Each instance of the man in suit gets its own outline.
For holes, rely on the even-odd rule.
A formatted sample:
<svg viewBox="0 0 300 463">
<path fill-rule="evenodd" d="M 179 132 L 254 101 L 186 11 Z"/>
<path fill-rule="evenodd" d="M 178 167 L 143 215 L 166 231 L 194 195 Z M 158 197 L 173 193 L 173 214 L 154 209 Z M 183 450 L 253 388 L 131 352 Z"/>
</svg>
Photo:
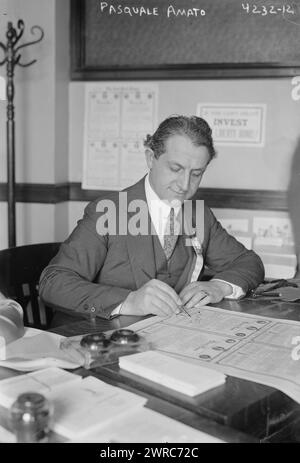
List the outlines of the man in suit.
<svg viewBox="0 0 300 463">
<path fill-rule="evenodd" d="M 215 154 L 210 126 L 202 118 L 178 116 L 164 120 L 152 136 L 148 135 L 144 146 L 149 173 L 137 183 L 122 192 L 113 192 L 92 202 L 86 207 L 84 215 L 71 235 L 62 245 L 58 253 L 40 276 L 40 293 L 45 302 L 56 304 L 77 313 L 109 318 L 121 315 L 139 315 L 154 314 L 166 316 L 179 312 L 182 305 L 187 309 L 218 302 L 226 297 L 236 299 L 241 297 L 260 283 L 264 277 L 264 269 L 260 258 L 252 251 L 246 249 L 223 229 L 209 208 L 195 198 L 202 176 Z M 215 276 L 209 281 L 202 281 L 204 266 L 208 266 Z"/>
</svg>

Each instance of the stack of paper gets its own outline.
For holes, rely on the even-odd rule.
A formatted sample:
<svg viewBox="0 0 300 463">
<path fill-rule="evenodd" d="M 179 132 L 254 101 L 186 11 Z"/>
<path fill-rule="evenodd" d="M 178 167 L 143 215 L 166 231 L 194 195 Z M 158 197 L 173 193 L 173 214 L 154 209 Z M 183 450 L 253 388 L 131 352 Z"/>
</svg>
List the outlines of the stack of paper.
<svg viewBox="0 0 300 463">
<path fill-rule="evenodd" d="M 125 415 L 116 421 L 110 424 L 100 431 L 89 434 L 72 442 L 101 442 L 108 443 L 108 442 L 137 443 L 221 443 L 225 441 L 177 421 L 147 408 L 143 407 L 137 409 L 132 412 Z"/>
<path fill-rule="evenodd" d="M 77 382 L 81 382 L 82 380 L 80 376 L 63 370 L 59 368 L 54 367 L 36 371 L 32 373 L 17 376 L 5 379 L 0 381 L 0 404 L 5 407 L 9 408 L 19 395 L 25 392 L 36 392 L 48 396 L 55 389 L 65 388 L 70 386 L 71 383 Z"/>
<path fill-rule="evenodd" d="M 0 443 L 16 443 L 16 437 L 14 433 L 10 431 L 9 431 L 1 425 L 0 426 Z"/>
<path fill-rule="evenodd" d="M 156 351 L 147 351 L 141 353 L 120 357 L 119 362 L 120 368 L 177 391 L 190 396 L 195 396 L 225 383 L 226 377 L 224 374 L 209 368 L 191 364 L 160 353 Z"/>
<path fill-rule="evenodd" d="M 145 404 L 147 399 L 119 388 L 111 386 L 92 376 L 83 379 L 79 376 L 62 370 L 58 368 L 49 368 L 32 373 L 2 380 L 0 384 L 0 404 L 6 407 L 10 407 L 19 394 L 26 392 L 38 392 L 44 394 L 52 403 L 54 407 L 53 425 L 52 429 L 57 433 L 67 438 L 78 438 L 100 429 L 117 420 L 125 414 Z"/>
<path fill-rule="evenodd" d="M 58 433 L 68 438 L 77 438 L 106 427 L 109 423 L 114 423 L 131 411 L 142 406 L 146 403 L 147 399 L 135 394 L 107 384 L 89 375 L 79 383 L 73 384 L 64 391 L 58 390 L 51 393 L 50 398 L 54 404 L 54 430 Z"/>
</svg>

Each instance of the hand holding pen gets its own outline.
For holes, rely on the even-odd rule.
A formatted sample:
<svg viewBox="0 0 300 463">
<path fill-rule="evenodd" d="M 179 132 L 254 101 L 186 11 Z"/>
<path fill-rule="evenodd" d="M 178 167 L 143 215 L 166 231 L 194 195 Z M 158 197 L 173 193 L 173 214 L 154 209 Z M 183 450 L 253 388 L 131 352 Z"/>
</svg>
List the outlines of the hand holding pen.
<svg viewBox="0 0 300 463">
<path fill-rule="evenodd" d="M 185 308 L 185 307 L 186 306 L 183 305 L 179 306 L 179 308 L 180 312 L 178 313 L 184 313 L 191 318 L 191 316 Z"/>
<path fill-rule="evenodd" d="M 195 281 L 190 283 L 182 289 L 179 295 L 185 310 L 188 311 L 192 308 L 199 308 L 211 303 L 216 303 L 222 300 L 226 296 L 232 294 L 232 286 L 226 282 L 217 280 L 212 280 L 210 281 Z"/>
</svg>

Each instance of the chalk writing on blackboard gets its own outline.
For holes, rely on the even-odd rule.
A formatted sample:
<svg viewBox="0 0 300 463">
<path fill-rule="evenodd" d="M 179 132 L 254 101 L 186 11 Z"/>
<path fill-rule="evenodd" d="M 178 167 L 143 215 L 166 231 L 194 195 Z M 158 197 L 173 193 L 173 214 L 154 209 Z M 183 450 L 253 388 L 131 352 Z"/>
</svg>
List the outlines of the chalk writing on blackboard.
<svg viewBox="0 0 300 463">
<path fill-rule="evenodd" d="M 256 4 L 243 3 L 242 2 L 241 7 L 244 12 L 248 14 L 258 14 L 263 16 L 270 15 L 276 15 L 280 14 L 284 15 L 287 14 L 291 15 L 295 15 L 295 9 L 293 4 L 293 6 L 289 4 L 275 5 L 261 5 L 257 6 Z"/>
<path fill-rule="evenodd" d="M 109 15 L 125 15 L 133 17 L 134 16 L 158 16 L 162 14 L 166 15 L 168 18 L 175 17 L 189 18 L 192 17 L 202 17 L 206 15 L 206 11 L 205 9 L 193 7 L 194 8 L 178 8 L 171 4 L 167 8 L 163 10 L 157 6 L 151 7 L 147 7 L 142 5 L 138 6 L 120 5 L 113 4 L 103 1 L 99 1 L 99 9 L 100 13 L 105 13 Z"/>
<path fill-rule="evenodd" d="M 77 0 L 71 3 L 76 27 L 72 28 L 73 44 L 72 78 L 92 80 L 127 79 L 131 76 L 134 80 L 156 78 L 161 79 L 178 78 L 183 79 L 208 76 L 214 78 L 222 77 L 271 76 L 299 76 L 300 0 L 129 0 Z M 262 14 L 252 13 L 252 5 L 257 5 Z M 269 14 L 265 15 L 264 9 L 259 5 L 267 5 Z M 278 8 L 275 15 L 271 6 Z M 294 14 L 287 12 L 293 10 Z"/>
</svg>

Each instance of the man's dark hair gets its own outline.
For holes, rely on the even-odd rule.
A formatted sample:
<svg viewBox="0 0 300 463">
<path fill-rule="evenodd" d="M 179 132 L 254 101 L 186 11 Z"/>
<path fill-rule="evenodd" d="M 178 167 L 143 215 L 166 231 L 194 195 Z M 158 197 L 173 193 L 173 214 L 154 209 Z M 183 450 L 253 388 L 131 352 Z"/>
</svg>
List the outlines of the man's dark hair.
<svg viewBox="0 0 300 463">
<path fill-rule="evenodd" d="M 180 135 L 188 137 L 195 146 L 206 146 L 209 152 L 210 160 L 215 157 L 216 153 L 213 145 L 212 130 L 206 121 L 202 118 L 195 116 L 187 117 L 189 116 L 171 116 L 163 121 L 152 136 L 148 134 L 144 142 L 144 146 L 151 149 L 154 153 L 155 158 L 159 158 L 165 151 L 165 144 L 169 137 L 176 135 Z"/>
</svg>

